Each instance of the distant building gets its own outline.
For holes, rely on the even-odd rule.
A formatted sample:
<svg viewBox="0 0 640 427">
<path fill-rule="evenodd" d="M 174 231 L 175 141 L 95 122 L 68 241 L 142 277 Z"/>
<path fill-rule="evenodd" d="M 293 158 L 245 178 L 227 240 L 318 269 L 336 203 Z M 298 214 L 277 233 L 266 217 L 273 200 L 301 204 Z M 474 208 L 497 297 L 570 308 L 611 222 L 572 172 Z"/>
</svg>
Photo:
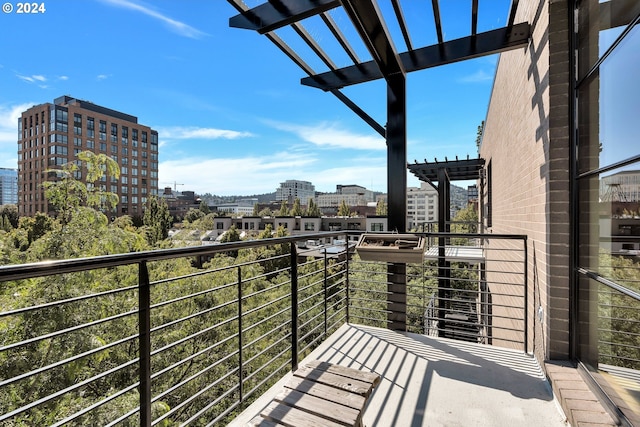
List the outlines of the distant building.
<svg viewBox="0 0 640 427">
<path fill-rule="evenodd" d="M 219 204 L 215 205 L 215 210 L 222 213 L 234 214 L 242 216 L 248 216 L 253 214 L 255 204 L 258 204 L 258 198 L 245 198 L 247 199 L 242 199 L 235 202 Z"/>
<path fill-rule="evenodd" d="M 438 221 L 438 194 L 437 190 L 427 183 L 422 182 L 420 187 L 407 187 L 407 229 L 421 229 L 427 223 L 434 223 Z"/>
<path fill-rule="evenodd" d="M 0 205 L 13 204 L 17 204 L 18 200 L 18 173 L 17 169 L 0 168 Z"/>
<path fill-rule="evenodd" d="M 290 204 L 293 203 L 296 198 L 300 199 L 301 205 L 307 205 L 309 199 L 315 198 L 315 187 L 311 182 L 296 180 L 287 180 L 284 182 L 280 183 L 280 187 L 276 189 L 276 201 L 280 202 L 284 200 Z"/>
<path fill-rule="evenodd" d="M 175 220 L 179 220 L 183 219 L 187 212 L 191 209 L 199 209 L 201 201 L 193 191 L 183 191 L 181 192 L 173 190 L 169 187 L 165 187 L 163 192 L 158 196 L 163 199 L 164 199 L 167 204 L 168 210 Z"/>
<path fill-rule="evenodd" d="M 18 210 L 20 215 L 32 215 L 39 211 L 47 213 L 52 211 L 45 198 L 43 182 L 57 179 L 56 175 L 46 172 L 51 169 L 59 169 L 68 162 L 80 162 L 75 155 L 83 151 L 109 155 L 120 166 L 120 177 L 107 176 L 97 183 L 102 189 L 118 195 L 118 204 L 115 211 L 106 213 L 111 216 L 129 215 L 134 216 L 142 215 L 148 196 L 157 195 L 158 181 L 158 132 L 138 123 L 137 117 L 68 96 L 62 96 L 49 103 L 34 106 L 23 112 L 18 123 Z M 86 170 L 78 170 L 75 177 L 80 180 L 86 180 Z"/>
<path fill-rule="evenodd" d="M 318 194 L 316 202 L 317 205 L 323 212 L 332 213 L 336 210 L 343 201 L 350 207 L 357 206 L 367 206 L 369 202 L 375 202 L 374 192 L 358 185 L 336 185 L 336 193 L 326 193 Z"/>
</svg>

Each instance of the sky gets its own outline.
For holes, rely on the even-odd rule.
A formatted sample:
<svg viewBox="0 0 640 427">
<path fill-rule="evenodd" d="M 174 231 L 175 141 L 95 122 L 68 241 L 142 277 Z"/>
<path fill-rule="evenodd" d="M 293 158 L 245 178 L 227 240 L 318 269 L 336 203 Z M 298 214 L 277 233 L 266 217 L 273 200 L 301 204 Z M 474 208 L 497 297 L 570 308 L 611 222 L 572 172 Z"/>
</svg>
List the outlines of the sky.
<svg viewBox="0 0 640 427">
<path fill-rule="evenodd" d="M 224 0 L 47 0 L 39 13 L 17 14 L 18 2 L 9 2 L 13 10 L 8 14 L 6 2 L 0 15 L 0 167 L 17 168 L 17 123 L 20 113 L 33 105 L 54 101 L 58 96 L 67 95 L 136 116 L 139 123 L 159 131 L 159 186 L 219 195 L 246 195 L 272 192 L 287 179 L 311 181 L 318 191 L 333 192 L 337 185 L 358 185 L 386 193 L 386 144 L 382 137 L 333 95 L 299 83 L 307 75 L 264 36 L 252 31 L 229 27 L 229 19 L 238 12 Z M 407 162 L 478 155 L 475 143 L 477 128 L 485 117 L 498 56 L 494 55 L 407 74 Z M 401 2 L 414 48 L 437 43 L 430 0 L 406 0 Z M 344 93 L 383 126 L 386 121 L 386 87 L 384 81 L 374 81 L 342 89 Z M 470 34 L 471 0 L 442 0 L 440 7 L 445 42 Z M 480 1 L 478 32 L 505 26 L 511 0 Z M 304 26 L 328 52 L 339 67 L 352 65 L 318 17 L 303 21 Z M 318 73 L 328 70 L 289 28 L 276 31 Z M 351 23 L 342 10 L 330 12 L 363 61 L 371 57 L 352 31 Z M 390 20 L 386 23 L 397 44 L 403 41 L 396 23 Z M 388 0 L 380 0 L 380 8 L 387 17 L 391 6 Z M 420 186 L 419 180 L 408 173 L 408 186 Z M 250 8 L 263 1 L 245 0 Z M 403 44 L 395 46 L 400 53 L 408 50 Z"/>
</svg>

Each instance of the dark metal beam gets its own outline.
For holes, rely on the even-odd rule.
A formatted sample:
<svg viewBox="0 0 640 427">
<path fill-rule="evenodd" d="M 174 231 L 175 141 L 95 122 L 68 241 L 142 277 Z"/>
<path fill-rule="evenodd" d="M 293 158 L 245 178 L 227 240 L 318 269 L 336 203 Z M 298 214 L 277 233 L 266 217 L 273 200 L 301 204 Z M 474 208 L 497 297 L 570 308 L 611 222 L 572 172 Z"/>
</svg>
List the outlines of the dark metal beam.
<svg viewBox="0 0 640 427">
<path fill-rule="evenodd" d="M 450 41 L 440 45 L 434 45 L 407 52 L 401 53 L 399 57 L 406 72 L 410 72 L 502 52 L 526 46 L 530 35 L 530 26 L 527 22 L 510 27 L 502 28 Z M 302 84 L 322 89 L 326 91 L 382 78 L 385 77 L 372 60 L 364 63 L 308 77 L 301 80 Z"/>
<path fill-rule="evenodd" d="M 396 74 L 390 77 L 387 87 L 387 126 L 386 130 L 387 148 L 387 192 L 388 196 L 387 205 L 388 229 L 402 233 L 406 231 L 406 195 L 407 191 L 406 132 L 406 77 L 401 74 Z"/>
<path fill-rule="evenodd" d="M 474 36 L 477 34 L 478 11 L 478 0 L 473 0 L 472 5 L 472 12 L 471 31 L 471 35 Z"/>
<path fill-rule="evenodd" d="M 393 8 L 405 42 L 408 51 L 413 50 L 412 44 L 402 9 L 399 0 L 391 0 Z"/>
<path fill-rule="evenodd" d="M 361 63 L 355 51 L 345 38 L 338 26 L 333 19 L 328 13 L 322 13 L 320 16 L 328 28 L 353 62 L 355 64 Z"/>
<path fill-rule="evenodd" d="M 254 30 L 258 31 L 260 34 L 264 34 L 334 8 L 340 6 L 340 0 L 279 0 L 268 3 L 265 3 L 259 6 L 245 11 L 240 14 L 230 18 L 229 23 L 230 27 L 240 28 Z"/>
<path fill-rule="evenodd" d="M 507 24 L 507 28 L 513 25 L 515 21 L 515 16 L 517 11 L 519 0 L 512 0 L 509 16 Z"/>
<path fill-rule="evenodd" d="M 432 0 L 432 5 L 436 30 L 437 33 L 438 43 L 441 44 L 444 42 L 443 38 L 443 34 L 442 30 L 440 13 L 438 0 Z"/>
<path fill-rule="evenodd" d="M 398 74 L 405 74 L 403 66 L 393 45 L 392 39 L 385 25 L 380 11 L 376 3 L 372 0 L 342 0 L 343 7 L 371 55 L 374 62 L 384 78 L 388 80 L 391 75 Z"/>
<path fill-rule="evenodd" d="M 329 91 L 374 129 L 378 133 L 385 138 L 385 130 L 383 126 L 378 123 L 345 95 L 335 88 L 334 90 Z M 274 32 L 265 34 L 265 36 L 283 52 L 287 56 L 306 73 L 310 76 L 315 74 L 314 70 L 299 57 L 296 52 L 292 49 L 280 38 Z M 243 13 L 247 11 L 247 7 L 239 0 L 228 0 L 229 3 L 240 12 Z"/>
</svg>

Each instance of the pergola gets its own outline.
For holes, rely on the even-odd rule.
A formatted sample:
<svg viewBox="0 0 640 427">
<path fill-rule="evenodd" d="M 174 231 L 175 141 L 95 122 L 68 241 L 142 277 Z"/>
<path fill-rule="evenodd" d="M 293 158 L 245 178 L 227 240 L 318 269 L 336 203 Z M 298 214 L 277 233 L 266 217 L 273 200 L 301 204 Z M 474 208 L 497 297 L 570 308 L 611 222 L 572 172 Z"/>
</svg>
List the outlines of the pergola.
<svg viewBox="0 0 640 427">
<path fill-rule="evenodd" d="M 253 30 L 264 35 L 307 74 L 300 83 L 330 92 L 387 140 L 387 160 L 388 228 L 402 232 L 406 230 L 407 138 L 406 77 L 407 73 L 502 52 L 527 46 L 531 31 L 529 23 L 514 23 L 519 0 L 512 0 L 506 26 L 486 32 L 478 32 L 479 0 L 471 0 L 471 19 L 468 36 L 452 40 L 445 40 L 440 10 L 439 0 L 431 0 L 431 8 L 425 8 L 424 13 L 432 16 L 438 42 L 428 46 L 414 46 L 400 0 L 388 0 L 393 12 L 386 18 L 396 20 L 402 36 L 400 40 L 393 40 L 382 12 L 376 0 L 271 0 L 250 9 L 240 0 L 227 0 L 240 13 L 230 19 L 230 26 Z M 345 87 L 371 81 L 384 78 L 387 88 L 387 124 L 380 124 L 340 90 Z M 339 68 L 323 47 L 304 26 L 305 20 L 318 16 L 354 65 Z M 292 29 L 326 67 L 328 71 L 316 72 L 302 59 L 301 55 L 284 42 L 275 32 L 286 27 Z M 406 264 L 391 264 L 389 268 L 390 310 L 400 312 L 405 301 Z M 331 14 L 340 8 L 346 14 L 370 56 L 369 60 L 361 60 L 345 35 L 347 28 L 341 28 Z M 401 315 L 390 320 L 392 329 L 403 329 L 405 322 Z M 401 53 L 395 46 L 405 45 L 407 50 Z"/>
</svg>

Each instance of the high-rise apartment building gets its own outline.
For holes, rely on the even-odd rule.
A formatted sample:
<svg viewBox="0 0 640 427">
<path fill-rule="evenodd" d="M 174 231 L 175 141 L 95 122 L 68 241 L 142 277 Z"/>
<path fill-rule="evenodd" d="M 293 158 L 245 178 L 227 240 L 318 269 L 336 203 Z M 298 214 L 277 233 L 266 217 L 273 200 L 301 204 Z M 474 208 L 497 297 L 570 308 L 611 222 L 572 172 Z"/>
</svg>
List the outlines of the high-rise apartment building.
<svg viewBox="0 0 640 427">
<path fill-rule="evenodd" d="M 414 229 L 420 229 L 424 230 L 427 223 L 434 223 L 438 221 L 438 192 L 434 187 L 426 183 L 422 182 L 420 187 L 407 187 L 407 227 L 409 230 Z"/>
<path fill-rule="evenodd" d="M 8 168 L 0 168 L 0 205 L 13 204 L 17 204 L 18 198 L 17 170 Z"/>
<path fill-rule="evenodd" d="M 286 201 L 291 204 L 296 198 L 300 199 L 301 205 L 306 205 L 309 199 L 315 199 L 315 187 L 311 182 L 296 180 L 287 180 L 284 182 L 280 183 L 280 187 L 276 189 L 276 201 Z"/>
<path fill-rule="evenodd" d="M 60 168 L 67 162 L 80 162 L 76 156 L 84 150 L 109 156 L 117 162 L 120 168 L 120 177 L 106 176 L 98 183 L 102 189 L 118 195 L 118 204 L 115 211 L 106 213 L 112 216 L 129 215 L 133 216 L 142 215 L 148 196 L 157 195 L 158 183 L 158 132 L 138 123 L 137 117 L 68 96 L 62 96 L 49 103 L 37 105 L 23 112 L 19 120 L 18 161 L 18 209 L 20 215 L 32 215 L 38 212 L 50 212 L 42 184 L 56 177 L 46 171 Z M 76 172 L 76 178 L 82 180 L 86 178 L 86 171 L 81 169 Z"/>
</svg>

